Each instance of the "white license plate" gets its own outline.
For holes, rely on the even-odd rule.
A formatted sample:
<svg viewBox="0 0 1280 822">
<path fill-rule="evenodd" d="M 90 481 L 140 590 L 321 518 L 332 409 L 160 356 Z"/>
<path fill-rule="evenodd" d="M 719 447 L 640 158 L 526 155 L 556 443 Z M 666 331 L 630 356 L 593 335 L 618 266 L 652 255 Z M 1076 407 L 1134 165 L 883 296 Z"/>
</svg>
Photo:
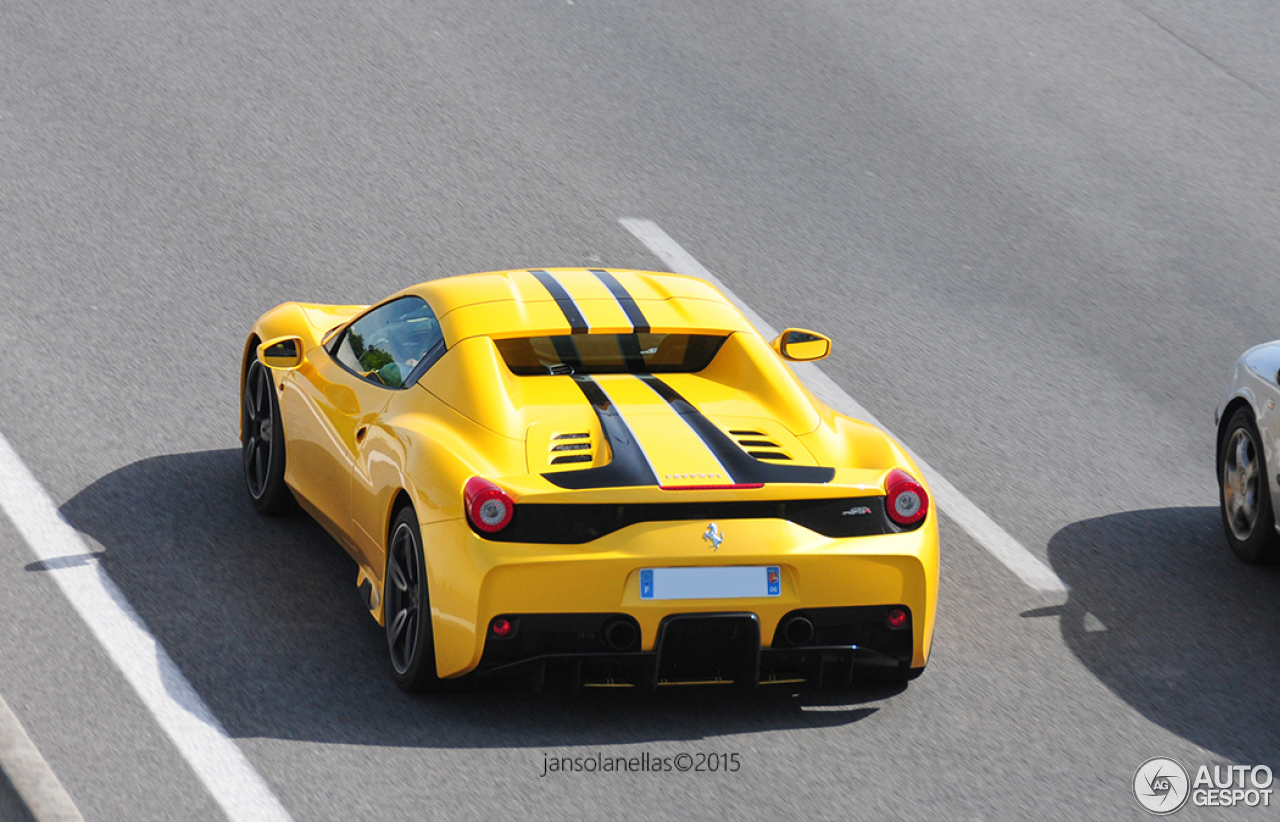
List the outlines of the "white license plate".
<svg viewBox="0 0 1280 822">
<path fill-rule="evenodd" d="M 642 569 L 640 573 L 641 600 L 684 600 L 780 597 L 780 568 L 776 566 L 762 567 L 711 567 Z"/>
</svg>

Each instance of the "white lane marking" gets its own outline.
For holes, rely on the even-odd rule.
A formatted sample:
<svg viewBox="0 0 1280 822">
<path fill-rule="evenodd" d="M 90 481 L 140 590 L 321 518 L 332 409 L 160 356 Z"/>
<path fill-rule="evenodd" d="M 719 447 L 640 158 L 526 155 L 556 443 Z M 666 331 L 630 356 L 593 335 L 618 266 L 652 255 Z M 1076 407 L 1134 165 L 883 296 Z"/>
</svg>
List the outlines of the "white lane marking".
<svg viewBox="0 0 1280 822">
<path fill-rule="evenodd" d="M 957 488 L 935 471 L 918 453 L 899 441 L 926 476 L 939 506 L 976 541 L 1031 588 L 1049 592 L 1065 592 L 1068 588 L 1061 578 L 972 502 Z M 721 280 L 709 271 L 654 222 L 642 219 L 622 218 L 618 222 L 674 271 L 702 278 L 712 283 L 732 302 L 763 335 L 771 339 L 778 334 L 761 316 L 729 290 Z M 813 363 L 791 363 L 792 367 L 810 389 L 826 404 L 851 416 L 873 424 L 888 432 L 867 410 Z"/>
<path fill-rule="evenodd" d="M 167 653 L 85 545 L 77 532 L 61 518 L 52 500 L 4 436 L 0 434 L 0 507 L 24 538 L 36 559 L 50 563 L 50 573 L 64 594 L 231 822 L 285 822 L 290 816 Z M 83 563 L 67 562 L 71 557 L 86 557 Z"/>
<path fill-rule="evenodd" d="M 0 766 L 33 818 L 38 822 L 84 822 L 82 816 L 48 763 L 40 753 L 4 699 L 0 696 Z"/>
</svg>

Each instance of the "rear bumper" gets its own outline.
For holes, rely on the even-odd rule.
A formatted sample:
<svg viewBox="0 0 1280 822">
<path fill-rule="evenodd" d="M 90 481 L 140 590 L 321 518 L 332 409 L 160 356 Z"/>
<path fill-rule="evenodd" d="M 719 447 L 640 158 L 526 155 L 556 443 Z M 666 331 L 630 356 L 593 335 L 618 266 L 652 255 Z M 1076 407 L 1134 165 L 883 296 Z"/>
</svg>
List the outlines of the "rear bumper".
<svg viewBox="0 0 1280 822">
<path fill-rule="evenodd" d="M 794 672 L 862 662 L 922 668 L 927 662 L 936 606 L 938 559 L 936 519 L 933 511 L 925 526 L 913 532 L 838 539 L 828 538 L 785 520 L 741 520 L 723 524 L 724 544 L 714 552 L 702 538 L 707 522 L 654 522 L 637 524 L 583 545 L 500 543 L 479 538 L 461 519 L 423 525 L 439 675 L 457 676 L 479 669 L 491 673 L 548 662 L 591 670 L 617 671 L 631 685 L 661 680 L 663 660 L 659 640 L 671 618 L 694 615 L 749 614 L 757 626 L 758 679 L 765 682 Z M 644 568 L 779 565 L 783 581 L 777 597 L 658 601 L 641 599 L 639 577 Z M 636 645 L 624 651 L 598 645 L 536 641 L 521 645 L 518 637 L 537 638 L 539 620 L 582 617 L 623 618 L 635 623 Z M 811 647 L 790 647 L 778 627 L 798 612 L 825 614 L 860 608 L 878 609 L 874 618 L 853 617 L 850 610 L 843 629 L 833 623 L 825 630 L 818 619 Z M 908 610 L 911 624 L 889 643 L 865 628 L 893 604 Z M 488 635 L 490 622 L 497 616 L 515 617 L 523 624 L 501 650 Z M 573 629 L 572 634 L 599 634 L 603 621 Z"/>
<path fill-rule="evenodd" d="M 641 651 L 637 622 L 623 614 L 555 614 L 505 615 L 497 618 L 515 627 L 509 635 L 500 639 L 489 632 L 477 674 L 527 676 L 537 681 L 554 680 L 572 686 L 630 686 L 654 689 L 661 685 L 731 683 L 744 686 L 792 682 L 847 682 L 857 666 L 910 667 L 913 651 L 910 617 L 899 629 L 887 626 L 887 607 L 872 606 L 856 608 L 804 609 L 787 614 L 775 647 L 761 647 L 759 619 L 751 612 L 676 614 L 662 619 L 653 650 Z"/>
</svg>

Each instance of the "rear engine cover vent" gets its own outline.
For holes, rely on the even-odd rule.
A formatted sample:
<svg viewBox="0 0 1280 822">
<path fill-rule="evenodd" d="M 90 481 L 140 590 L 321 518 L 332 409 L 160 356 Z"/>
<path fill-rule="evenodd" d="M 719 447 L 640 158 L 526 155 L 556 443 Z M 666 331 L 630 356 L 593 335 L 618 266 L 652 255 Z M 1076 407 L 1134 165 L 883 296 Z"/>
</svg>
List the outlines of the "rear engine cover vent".
<svg viewBox="0 0 1280 822">
<path fill-rule="evenodd" d="M 779 444 L 769 439 L 765 433 L 757 430 L 738 429 L 728 431 L 739 446 L 754 458 L 764 460 L 791 461 L 792 457 L 782 449 Z"/>
<path fill-rule="evenodd" d="M 557 465 L 579 463 L 591 463 L 594 458 L 594 450 L 590 438 L 590 434 L 586 432 L 557 434 L 552 437 L 550 447 L 551 465 Z"/>
</svg>

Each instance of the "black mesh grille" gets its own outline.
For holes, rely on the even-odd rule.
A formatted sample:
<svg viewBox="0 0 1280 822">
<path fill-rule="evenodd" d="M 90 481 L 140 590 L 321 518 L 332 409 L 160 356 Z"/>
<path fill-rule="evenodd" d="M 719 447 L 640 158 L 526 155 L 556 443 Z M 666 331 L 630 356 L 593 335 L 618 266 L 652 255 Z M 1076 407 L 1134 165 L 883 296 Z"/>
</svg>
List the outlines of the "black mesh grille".
<svg viewBox="0 0 1280 822">
<path fill-rule="evenodd" d="M 552 465 L 572 463 L 590 463 L 593 459 L 590 454 L 576 454 L 572 455 L 555 456 L 551 461 Z"/>
</svg>

